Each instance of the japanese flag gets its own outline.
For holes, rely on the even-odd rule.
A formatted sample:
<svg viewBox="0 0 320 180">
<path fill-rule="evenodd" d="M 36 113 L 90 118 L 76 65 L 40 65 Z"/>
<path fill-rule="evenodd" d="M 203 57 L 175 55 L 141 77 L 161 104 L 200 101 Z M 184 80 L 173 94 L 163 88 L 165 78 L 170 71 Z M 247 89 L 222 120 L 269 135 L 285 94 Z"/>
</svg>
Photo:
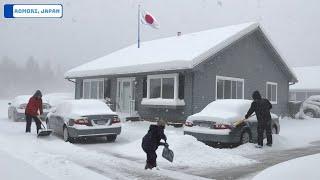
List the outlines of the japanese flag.
<svg viewBox="0 0 320 180">
<path fill-rule="evenodd" d="M 142 23 L 146 25 L 148 25 L 156 29 L 158 29 L 160 26 L 158 22 L 151 14 L 144 10 L 141 10 L 141 13 L 140 18 Z"/>
</svg>

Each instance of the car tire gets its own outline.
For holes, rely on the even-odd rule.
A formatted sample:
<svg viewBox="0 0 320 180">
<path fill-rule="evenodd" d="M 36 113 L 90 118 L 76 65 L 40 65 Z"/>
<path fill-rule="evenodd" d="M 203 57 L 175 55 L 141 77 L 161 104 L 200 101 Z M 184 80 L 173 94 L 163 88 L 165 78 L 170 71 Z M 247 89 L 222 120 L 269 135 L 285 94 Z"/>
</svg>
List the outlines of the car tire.
<svg viewBox="0 0 320 180">
<path fill-rule="evenodd" d="M 8 119 L 11 120 L 12 116 L 11 118 L 10 111 L 8 111 Z"/>
<path fill-rule="evenodd" d="M 64 125 L 63 132 L 63 140 L 66 142 L 74 143 L 74 141 L 75 143 L 74 138 L 70 137 L 68 132 L 68 128 L 65 126 Z"/>
<path fill-rule="evenodd" d="M 12 117 L 13 121 L 16 122 L 18 121 L 16 113 L 16 111 L 14 111 Z"/>
<path fill-rule="evenodd" d="M 47 129 L 51 129 L 50 125 L 49 124 L 49 119 L 47 117 L 45 123 L 46 121 L 46 125 Z"/>
<path fill-rule="evenodd" d="M 115 142 L 115 141 L 117 137 L 117 135 L 108 135 L 107 137 L 106 135 L 107 141 L 108 142 Z"/>
<path fill-rule="evenodd" d="M 245 144 L 251 142 L 251 133 L 247 130 L 246 130 L 242 132 L 240 138 L 240 144 Z"/>
<path fill-rule="evenodd" d="M 308 109 L 304 111 L 304 114 L 309 117 L 311 118 L 315 118 L 316 114 L 315 114 L 314 110 L 310 109 Z"/>
<path fill-rule="evenodd" d="M 276 126 L 274 126 L 276 125 L 272 126 L 271 130 L 272 132 L 272 134 L 278 134 L 278 131 Z"/>
</svg>

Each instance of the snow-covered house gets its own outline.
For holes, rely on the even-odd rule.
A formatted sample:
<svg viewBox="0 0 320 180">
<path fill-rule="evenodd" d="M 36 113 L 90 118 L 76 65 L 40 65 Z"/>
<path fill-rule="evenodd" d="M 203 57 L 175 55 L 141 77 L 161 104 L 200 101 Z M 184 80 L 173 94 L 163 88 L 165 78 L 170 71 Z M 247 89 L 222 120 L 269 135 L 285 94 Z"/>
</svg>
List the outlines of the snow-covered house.
<svg viewBox="0 0 320 180">
<path fill-rule="evenodd" d="M 293 101 L 303 101 L 310 97 L 311 96 L 316 95 L 320 95 L 320 80 L 316 79 L 320 76 L 320 66 L 308 66 L 304 67 L 297 67 L 293 68 L 293 70 L 297 76 L 299 80 L 299 82 L 291 86 L 290 87 L 290 100 Z"/>
<path fill-rule="evenodd" d="M 273 111 L 277 114 L 283 114 L 288 112 L 289 84 L 297 82 L 296 77 L 271 43 L 258 23 L 245 23 L 188 34 L 143 42 L 140 49 L 135 44 L 67 71 L 64 78 L 74 80 L 76 98 L 110 98 L 113 105 L 113 110 L 139 116 L 143 119 L 149 120 L 162 119 L 169 121 L 184 121 L 187 116 L 200 111 L 209 103 L 215 100 L 235 98 L 240 99 L 251 99 L 251 95 L 254 90 L 260 90 L 263 96 L 271 100 L 274 105 Z"/>
</svg>

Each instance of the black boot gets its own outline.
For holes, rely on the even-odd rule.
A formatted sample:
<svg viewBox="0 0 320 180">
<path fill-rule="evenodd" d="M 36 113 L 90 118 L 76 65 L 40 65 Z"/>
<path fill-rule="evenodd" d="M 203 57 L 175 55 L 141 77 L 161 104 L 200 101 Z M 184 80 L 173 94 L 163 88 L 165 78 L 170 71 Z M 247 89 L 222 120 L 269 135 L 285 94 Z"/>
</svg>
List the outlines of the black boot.
<svg viewBox="0 0 320 180">
<path fill-rule="evenodd" d="M 150 169 L 152 169 L 152 166 L 148 163 L 146 163 L 145 168 L 145 170 Z"/>
</svg>

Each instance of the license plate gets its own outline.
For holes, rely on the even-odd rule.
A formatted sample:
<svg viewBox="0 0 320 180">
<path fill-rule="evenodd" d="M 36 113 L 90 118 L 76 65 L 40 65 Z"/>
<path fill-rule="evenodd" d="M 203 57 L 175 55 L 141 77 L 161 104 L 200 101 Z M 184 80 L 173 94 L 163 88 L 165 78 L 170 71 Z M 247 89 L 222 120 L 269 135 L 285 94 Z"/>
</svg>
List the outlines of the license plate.
<svg viewBox="0 0 320 180">
<path fill-rule="evenodd" d="M 206 123 L 200 123 L 199 126 L 202 127 L 210 127 L 210 124 Z"/>
<path fill-rule="evenodd" d="M 104 120 L 100 120 L 96 121 L 96 124 L 101 125 L 105 125 L 106 123 L 106 121 Z"/>
</svg>

